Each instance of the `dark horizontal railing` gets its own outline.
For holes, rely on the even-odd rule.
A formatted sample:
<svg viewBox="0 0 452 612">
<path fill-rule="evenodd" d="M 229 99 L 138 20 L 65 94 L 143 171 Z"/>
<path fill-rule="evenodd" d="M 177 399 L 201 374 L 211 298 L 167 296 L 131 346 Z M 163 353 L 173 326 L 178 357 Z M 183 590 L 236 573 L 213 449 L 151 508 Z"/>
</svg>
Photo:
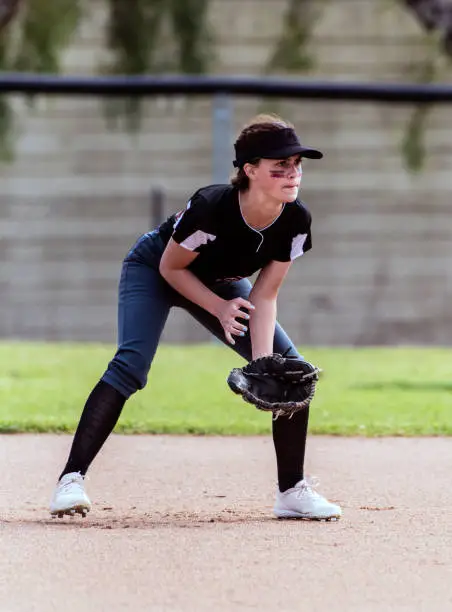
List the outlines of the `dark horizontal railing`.
<svg viewBox="0 0 452 612">
<path fill-rule="evenodd" d="M 152 76 L 66 76 L 17 73 L 0 73 L 0 93 L 44 94 L 73 95 L 138 96 L 157 94 L 168 94 L 201 95 L 222 93 L 227 94 L 311 99 L 385 102 L 400 103 L 433 103 L 452 102 L 452 85 L 442 84 L 375 83 L 357 82 L 338 82 L 275 78 L 270 77 L 204 76 Z"/>
</svg>

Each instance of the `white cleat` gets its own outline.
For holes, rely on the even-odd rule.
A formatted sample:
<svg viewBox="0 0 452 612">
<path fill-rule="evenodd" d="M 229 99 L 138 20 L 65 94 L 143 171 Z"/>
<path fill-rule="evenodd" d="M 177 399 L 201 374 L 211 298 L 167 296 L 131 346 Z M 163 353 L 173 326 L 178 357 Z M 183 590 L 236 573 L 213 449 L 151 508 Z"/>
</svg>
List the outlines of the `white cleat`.
<svg viewBox="0 0 452 612">
<path fill-rule="evenodd" d="M 305 479 L 298 482 L 294 487 L 283 492 L 277 491 L 274 507 L 274 513 L 277 518 L 293 518 L 313 520 L 336 520 L 340 518 L 342 514 L 340 506 L 330 502 L 314 490 L 314 485 L 309 481 Z"/>
<path fill-rule="evenodd" d="M 63 518 L 64 515 L 75 516 L 76 513 L 81 514 L 84 519 L 91 508 L 91 503 L 84 489 L 84 478 L 78 471 L 64 475 L 58 482 L 50 504 L 50 512 L 53 518 Z"/>
</svg>

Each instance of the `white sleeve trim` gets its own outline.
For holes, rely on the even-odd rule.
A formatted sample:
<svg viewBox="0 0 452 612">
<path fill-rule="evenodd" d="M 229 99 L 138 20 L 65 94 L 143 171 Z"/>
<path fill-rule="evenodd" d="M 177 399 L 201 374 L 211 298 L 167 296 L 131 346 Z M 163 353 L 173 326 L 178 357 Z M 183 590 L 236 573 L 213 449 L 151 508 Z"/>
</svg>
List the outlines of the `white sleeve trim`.
<svg viewBox="0 0 452 612">
<path fill-rule="evenodd" d="M 206 233 L 201 230 L 198 230 L 184 240 L 180 245 L 186 249 L 192 251 L 201 246 L 202 245 L 207 244 L 207 242 L 215 240 L 217 236 L 210 234 Z"/>
<path fill-rule="evenodd" d="M 290 256 L 290 259 L 293 260 L 298 257 L 303 255 L 304 251 L 303 249 L 305 242 L 307 238 L 307 233 L 303 234 L 300 234 L 294 237 L 292 241 Z"/>
<path fill-rule="evenodd" d="M 187 209 L 188 210 L 190 208 L 191 204 L 191 200 L 189 200 L 184 210 L 177 213 L 175 222 L 173 225 L 173 230 L 176 228 L 183 216 Z"/>
</svg>

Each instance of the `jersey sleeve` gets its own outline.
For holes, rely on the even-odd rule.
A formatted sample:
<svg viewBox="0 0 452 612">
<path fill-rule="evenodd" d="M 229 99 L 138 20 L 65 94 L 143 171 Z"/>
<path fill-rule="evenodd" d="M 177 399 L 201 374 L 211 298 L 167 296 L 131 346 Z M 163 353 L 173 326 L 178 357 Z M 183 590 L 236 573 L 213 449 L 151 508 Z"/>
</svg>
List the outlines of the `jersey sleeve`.
<svg viewBox="0 0 452 612">
<path fill-rule="evenodd" d="M 281 242 L 280 250 L 274 260 L 285 262 L 291 261 L 301 256 L 312 248 L 312 243 L 311 226 L 312 220 L 310 212 L 306 208 L 297 206 L 297 209 L 291 221 L 292 221 L 284 238 Z"/>
<path fill-rule="evenodd" d="M 172 239 L 185 249 L 196 252 L 200 252 L 207 243 L 216 239 L 216 232 L 212 208 L 207 200 L 201 196 L 195 194 L 188 202 L 185 208 L 177 214 L 173 229 Z"/>
</svg>

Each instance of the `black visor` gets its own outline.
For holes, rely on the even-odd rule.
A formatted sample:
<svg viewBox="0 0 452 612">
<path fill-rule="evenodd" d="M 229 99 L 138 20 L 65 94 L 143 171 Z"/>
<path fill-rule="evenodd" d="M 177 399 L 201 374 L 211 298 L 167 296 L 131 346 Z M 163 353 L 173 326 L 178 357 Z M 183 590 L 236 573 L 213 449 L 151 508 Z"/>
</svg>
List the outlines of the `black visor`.
<svg viewBox="0 0 452 612">
<path fill-rule="evenodd" d="M 283 128 L 276 131 L 256 133 L 249 137 L 245 143 L 234 143 L 236 158 L 233 163 L 234 167 L 241 167 L 246 163 L 255 159 L 263 158 L 266 159 L 282 159 L 297 155 L 312 159 L 320 159 L 324 156 L 320 151 L 301 145 L 301 144 L 295 132 L 292 128 Z"/>
</svg>

